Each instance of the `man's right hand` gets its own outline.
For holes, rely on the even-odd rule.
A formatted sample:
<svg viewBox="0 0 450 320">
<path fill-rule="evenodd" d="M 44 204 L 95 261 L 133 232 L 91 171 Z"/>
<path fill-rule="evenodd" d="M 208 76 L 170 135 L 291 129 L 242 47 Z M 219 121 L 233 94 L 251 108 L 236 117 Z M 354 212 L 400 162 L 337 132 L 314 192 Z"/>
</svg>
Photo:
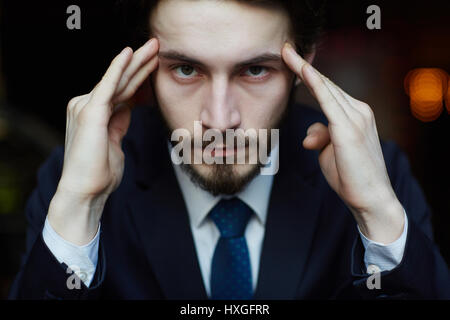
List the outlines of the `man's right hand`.
<svg viewBox="0 0 450 320">
<path fill-rule="evenodd" d="M 124 166 L 124 154 L 121 147 L 122 140 L 128 129 L 130 122 L 132 105 L 130 101 L 139 87 L 158 66 L 158 58 L 157 54 L 159 45 L 157 39 L 153 38 L 135 52 L 128 47 L 115 57 L 101 80 L 90 93 L 71 99 L 67 107 L 67 116 L 64 161 L 61 178 L 54 196 L 50 204 L 47 218 L 55 231 L 66 240 L 77 245 L 87 244 L 96 234 L 104 205 L 108 197 L 119 185 L 122 178 Z"/>
</svg>

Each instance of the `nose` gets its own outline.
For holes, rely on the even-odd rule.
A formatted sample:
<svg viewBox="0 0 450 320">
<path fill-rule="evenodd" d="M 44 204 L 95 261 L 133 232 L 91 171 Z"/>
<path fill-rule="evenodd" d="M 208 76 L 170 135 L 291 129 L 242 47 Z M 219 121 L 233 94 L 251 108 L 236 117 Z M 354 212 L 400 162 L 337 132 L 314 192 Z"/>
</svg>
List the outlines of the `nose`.
<svg viewBox="0 0 450 320">
<path fill-rule="evenodd" d="M 213 78 L 211 85 L 208 90 L 204 105 L 200 115 L 200 119 L 204 127 L 208 129 L 217 129 L 224 133 L 226 129 L 233 129 L 239 127 L 241 120 L 240 113 L 236 105 L 232 91 L 232 87 L 226 76 Z"/>
</svg>

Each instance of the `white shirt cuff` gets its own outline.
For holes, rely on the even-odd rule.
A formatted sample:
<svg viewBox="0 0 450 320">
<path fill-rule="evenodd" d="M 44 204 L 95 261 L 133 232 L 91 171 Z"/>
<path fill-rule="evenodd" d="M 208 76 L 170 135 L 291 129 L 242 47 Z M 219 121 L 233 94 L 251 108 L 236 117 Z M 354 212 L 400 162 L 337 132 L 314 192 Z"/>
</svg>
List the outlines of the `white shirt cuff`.
<svg viewBox="0 0 450 320">
<path fill-rule="evenodd" d="M 50 224 L 46 217 L 43 233 L 43 238 L 46 245 L 60 263 L 65 263 L 84 283 L 88 288 L 91 283 L 96 269 L 98 258 L 98 254 L 100 227 L 100 223 L 96 235 L 88 244 L 81 246 L 76 245 L 67 241 L 57 234 Z M 68 273 L 72 273 L 69 270 Z"/>
<path fill-rule="evenodd" d="M 408 226 L 408 218 L 404 209 L 404 226 L 402 234 L 397 240 L 389 244 L 384 244 L 370 240 L 363 235 L 359 227 L 357 227 L 361 237 L 361 239 L 365 249 L 364 260 L 366 268 L 369 273 L 386 271 L 394 269 L 402 260 L 406 243 Z"/>
</svg>

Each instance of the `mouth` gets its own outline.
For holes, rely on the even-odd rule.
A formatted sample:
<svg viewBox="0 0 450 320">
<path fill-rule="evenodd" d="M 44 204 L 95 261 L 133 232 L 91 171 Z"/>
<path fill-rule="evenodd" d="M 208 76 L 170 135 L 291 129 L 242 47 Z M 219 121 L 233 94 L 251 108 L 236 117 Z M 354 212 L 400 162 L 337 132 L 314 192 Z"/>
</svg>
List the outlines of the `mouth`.
<svg viewBox="0 0 450 320">
<path fill-rule="evenodd" d="M 236 146 L 232 147 L 234 148 L 225 146 L 220 147 L 221 146 L 214 148 L 211 152 L 211 156 L 214 157 L 226 157 L 235 156 L 233 155 L 237 153 L 237 148 Z"/>
<path fill-rule="evenodd" d="M 243 154 L 247 154 L 248 150 L 248 146 L 241 147 L 233 146 L 235 147 L 227 146 L 215 146 L 211 151 L 210 155 L 214 158 L 221 158 L 219 157 L 225 158 L 234 156 L 240 152 L 246 152 Z M 203 154 L 206 148 L 202 148 L 202 154 Z"/>
</svg>

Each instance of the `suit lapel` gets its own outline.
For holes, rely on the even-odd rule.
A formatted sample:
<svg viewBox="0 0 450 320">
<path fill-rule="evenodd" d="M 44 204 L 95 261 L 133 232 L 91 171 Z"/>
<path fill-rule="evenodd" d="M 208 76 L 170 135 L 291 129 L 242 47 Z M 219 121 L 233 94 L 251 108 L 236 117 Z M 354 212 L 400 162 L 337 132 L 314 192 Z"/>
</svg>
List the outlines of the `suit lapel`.
<svg viewBox="0 0 450 320">
<path fill-rule="evenodd" d="M 316 228 L 321 199 L 319 193 L 313 188 L 292 179 L 287 175 L 279 176 L 274 182 L 272 194 L 268 212 L 260 264 L 257 288 L 255 294 L 255 299 L 293 299 L 300 285 L 307 261 Z"/>
<path fill-rule="evenodd" d="M 134 128 L 140 136 L 137 140 L 142 145 L 134 145 L 135 150 L 138 157 L 136 172 L 136 190 L 128 200 L 128 206 L 140 237 L 148 260 L 164 294 L 166 299 L 206 299 L 207 297 L 201 274 L 186 207 L 173 170 L 167 146 L 166 136 L 156 114 L 134 114 L 142 122 L 151 121 L 139 129 Z M 153 130 L 147 130 L 149 126 Z"/>
<path fill-rule="evenodd" d="M 180 192 L 174 176 L 166 176 L 155 181 L 154 188 L 139 192 L 129 203 L 131 211 L 144 246 L 147 257 L 164 294 L 167 299 L 207 299 L 195 249 L 187 212 Z"/>
<path fill-rule="evenodd" d="M 302 108 L 294 107 L 286 117 L 286 121 L 280 130 L 280 169 L 274 179 L 266 223 L 255 299 L 292 299 L 297 297 L 307 263 L 318 222 L 319 212 L 322 201 L 322 194 L 314 184 L 321 175 L 316 152 L 303 149 L 301 145 L 308 127 L 315 119 L 311 119 L 303 114 Z"/>
</svg>

